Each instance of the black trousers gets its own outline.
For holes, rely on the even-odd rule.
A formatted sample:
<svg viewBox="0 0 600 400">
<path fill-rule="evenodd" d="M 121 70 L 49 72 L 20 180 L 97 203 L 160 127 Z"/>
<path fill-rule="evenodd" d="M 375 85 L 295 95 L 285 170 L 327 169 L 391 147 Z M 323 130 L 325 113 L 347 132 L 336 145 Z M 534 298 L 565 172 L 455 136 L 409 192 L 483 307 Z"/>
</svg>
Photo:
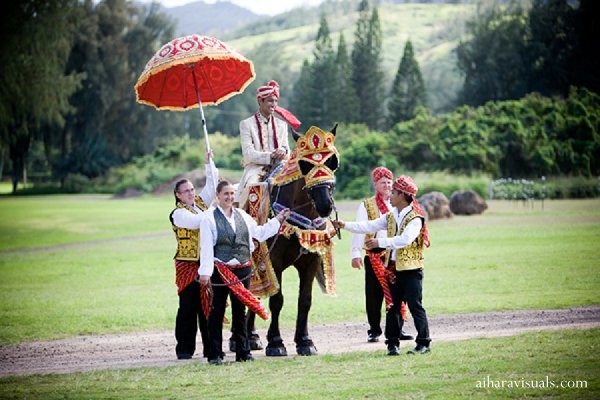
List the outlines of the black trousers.
<svg viewBox="0 0 600 400">
<path fill-rule="evenodd" d="M 176 317 L 175 332 L 176 342 L 176 354 L 188 354 L 193 355 L 196 348 L 196 335 L 199 326 L 203 345 L 203 356 L 207 356 L 208 334 L 207 321 L 202 310 L 200 298 L 200 286 L 198 282 L 192 281 L 179 295 L 179 306 Z"/>
<path fill-rule="evenodd" d="M 213 284 L 213 294 L 212 307 L 208 320 L 209 342 L 207 358 L 212 359 L 225 356 L 222 350 L 223 334 L 223 319 L 225 312 L 227 297 L 230 296 L 230 301 L 232 313 L 232 336 L 236 343 L 236 358 L 244 357 L 250 353 L 246 323 L 246 313 L 245 306 L 230 290 L 228 286 L 223 286 L 223 282 L 219 273 L 215 268 L 211 280 Z M 240 279 L 247 278 L 243 282 L 245 288 L 249 288 L 250 280 L 251 265 L 247 267 L 232 269 L 232 272 Z"/>
<path fill-rule="evenodd" d="M 381 311 L 384 297 L 382 288 L 373 270 L 372 265 L 368 256 L 364 256 L 365 283 L 365 302 L 367 318 L 369 326 L 368 334 L 381 335 L 382 331 L 380 324 L 381 322 Z"/>
<path fill-rule="evenodd" d="M 394 306 L 387 312 L 385 335 L 387 344 L 399 345 L 399 338 L 404 322 L 400 316 L 399 308 L 402 301 L 406 302 L 409 310 L 413 318 L 414 324 L 417 331 L 416 343 L 429 346 L 431 339 L 429 335 L 429 330 L 426 312 L 422 304 L 422 293 L 423 269 L 418 270 L 396 271 L 396 282 L 390 285 L 390 290 L 392 295 Z"/>
</svg>

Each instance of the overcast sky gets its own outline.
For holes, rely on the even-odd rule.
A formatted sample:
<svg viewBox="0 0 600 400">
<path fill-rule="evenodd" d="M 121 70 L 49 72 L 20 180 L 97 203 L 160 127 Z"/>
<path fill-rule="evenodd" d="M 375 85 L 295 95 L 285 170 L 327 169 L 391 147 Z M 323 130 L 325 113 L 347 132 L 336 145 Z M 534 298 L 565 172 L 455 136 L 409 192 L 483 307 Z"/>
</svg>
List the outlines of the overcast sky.
<svg viewBox="0 0 600 400">
<path fill-rule="evenodd" d="M 283 12 L 288 11 L 293 8 L 303 6 L 312 6 L 320 4 L 323 0 L 227 0 L 230 2 L 250 10 L 257 14 L 265 15 L 274 15 Z M 156 0 L 166 7 L 171 7 L 178 6 L 194 2 L 196 0 Z M 206 3 L 212 3 L 225 0 L 202 0 Z M 153 0 L 141 0 L 144 2 L 150 2 Z"/>
</svg>

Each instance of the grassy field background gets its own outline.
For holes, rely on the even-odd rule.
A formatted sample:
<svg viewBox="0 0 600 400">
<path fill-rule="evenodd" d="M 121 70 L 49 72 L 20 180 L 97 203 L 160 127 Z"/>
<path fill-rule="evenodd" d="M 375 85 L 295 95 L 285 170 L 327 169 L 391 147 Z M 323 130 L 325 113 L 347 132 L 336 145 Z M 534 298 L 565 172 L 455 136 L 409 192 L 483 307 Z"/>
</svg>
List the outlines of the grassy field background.
<svg viewBox="0 0 600 400">
<path fill-rule="evenodd" d="M 43 196 L 39 197 L 0 197 L 0 343 L 15 343 L 20 341 L 63 337 L 76 335 L 172 328 L 177 301 L 172 258 L 176 246 L 167 217 L 174 203 L 171 196 L 152 197 L 118 200 L 105 196 Z M 488 210 L 480 216 L 456 216 L 452 219 L 429 222 L 432 245 L 426 252 L 424 304 L 430 315 L 513 309 L 566 307 L 579 305 L 600 304 L 600 275 L 598 271 L 600 227 L 600 200 L 548 201 L 531 205 L 493 200 Z M 363 272 L 350 268 L 350 233 L 344 232 L 334 248 L 337 276 L 337 296 L 329 297 L 322 294 L 315 284 L 310 324 L 364 320 Z M 282 316 L 284 326 L 294 326 L 297 278 L 293 268 L 284 273 L 283 292 L 287 299 Z M 356 203 L 339 202 L 340 218 L 353 219 Z"/>
<path fill-rule="evenodd" d="M 424 357 L 386 358 L 381 351 L 305 358 L 262 359 L 250 364 L 233 364 L 217 370 L 203 363 L 175 367 L 108 371 L 74 374 L 1 378 L 0 398 L 132 398 L 238 398 L 242 399 L 315 398 L 600 398 L 599 329 L 532 333 L 506 338 L 437 343 L 433 353 Z M 32 340 L 155 329 L 173 329 L 177 300 L 172 259 L 175 243 L 167 217 L 174 203 L 171 196 L 116 200 L 106 196 L 58 196 L 18 197 L 0 196 L 0 344 L 7 345 Z M 599 284 L 600 199 L 525 204 L 518 202 L 491 201 L 485 214 L 429 222 L 432 245 L 426 252 L 424 303 L 429 315 L 530 308 L 559 308 L 600 303 Z M 338 296 L 326 297 L 315 285 L 310 324 L 364 320 L 363 272 L 350 268 L 349 233 L 345 232 L 335 246 Z M 586 388 L 483 388 L 477 384 L 488 376 L 493 381 L 585 381 Z M 286 297 L 282 325 L 289 327 L 294 325 L 297 279 L 293 269 L 284 274 L 283 292 Z M 339 202 L 340 218 L 353 219 L 356 202 Z"/>
</svg>

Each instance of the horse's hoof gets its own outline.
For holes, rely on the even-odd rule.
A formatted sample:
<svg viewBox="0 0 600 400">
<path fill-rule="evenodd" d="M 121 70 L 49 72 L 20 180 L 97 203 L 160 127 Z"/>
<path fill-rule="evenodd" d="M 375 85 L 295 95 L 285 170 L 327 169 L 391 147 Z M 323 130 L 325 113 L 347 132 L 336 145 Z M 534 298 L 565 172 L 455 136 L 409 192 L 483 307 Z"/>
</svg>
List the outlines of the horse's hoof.
<svg viewBox="0 0 600 400">
<path fill-rule="evenodd" d="M 297 342 L 296 349 L 298 355 L 303 356 L 308 356 L 317 355 L 318 353 L 316 348 L 313 342 L 311 337 L 307 335 L 308 336 L 303 336 L 301 340 Z"/>
<path fill-rule="evenodd" d="M 266 356 L 274 357 L 287 356 L 287 350 L 285 346 L 281 337 L 279 336 L 274 336 L 269 342 L 265 351 Z"/>
<path fill-rule="evenodd" d="M 318 355 L 317 348 L 313 345 L 302 345 L 296 347 L 297 353 L 298 355 L 303 356 L 309 356 Z"/>
<path fill-rule="evenodd" d="M 265 351 L 265 355 L 269 357 L 277 357 L 286 356 L 288 355 L 285 346 L 281 345 L 283 346 L 277 347 L 269 347 L 268 345 Z"/>
<path fill-rule="evenodd" d="M 259 336 L 256 334 L 251 334 L 249 337 L 249 346 L 251 350 L 262 350 L 263 348 L 263 346 Z"/>
</svg>

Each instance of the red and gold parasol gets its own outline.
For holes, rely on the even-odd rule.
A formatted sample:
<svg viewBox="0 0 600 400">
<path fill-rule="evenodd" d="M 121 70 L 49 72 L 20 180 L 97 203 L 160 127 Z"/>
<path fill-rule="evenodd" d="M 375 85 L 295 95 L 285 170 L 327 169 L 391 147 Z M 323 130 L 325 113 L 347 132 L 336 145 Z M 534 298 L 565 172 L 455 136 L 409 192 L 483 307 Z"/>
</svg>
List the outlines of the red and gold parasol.
<svg viewBox="0 0 600 400">
<path fill-rule="evenodd" d="M 149 61 L 135 85 L 136 98 L 139 103 L 150 105 L 159 110 L 184 110 L 197 107 L 200 109 L 207 150 L 209 149 L 206 126 L 202 105 L 215 105 L 243 91 L 256 78 L 253 63 L 225 43 L 213 37 L 196 35 L 195 34 L 174 39 L 162 46 Z"/>
</svg>

